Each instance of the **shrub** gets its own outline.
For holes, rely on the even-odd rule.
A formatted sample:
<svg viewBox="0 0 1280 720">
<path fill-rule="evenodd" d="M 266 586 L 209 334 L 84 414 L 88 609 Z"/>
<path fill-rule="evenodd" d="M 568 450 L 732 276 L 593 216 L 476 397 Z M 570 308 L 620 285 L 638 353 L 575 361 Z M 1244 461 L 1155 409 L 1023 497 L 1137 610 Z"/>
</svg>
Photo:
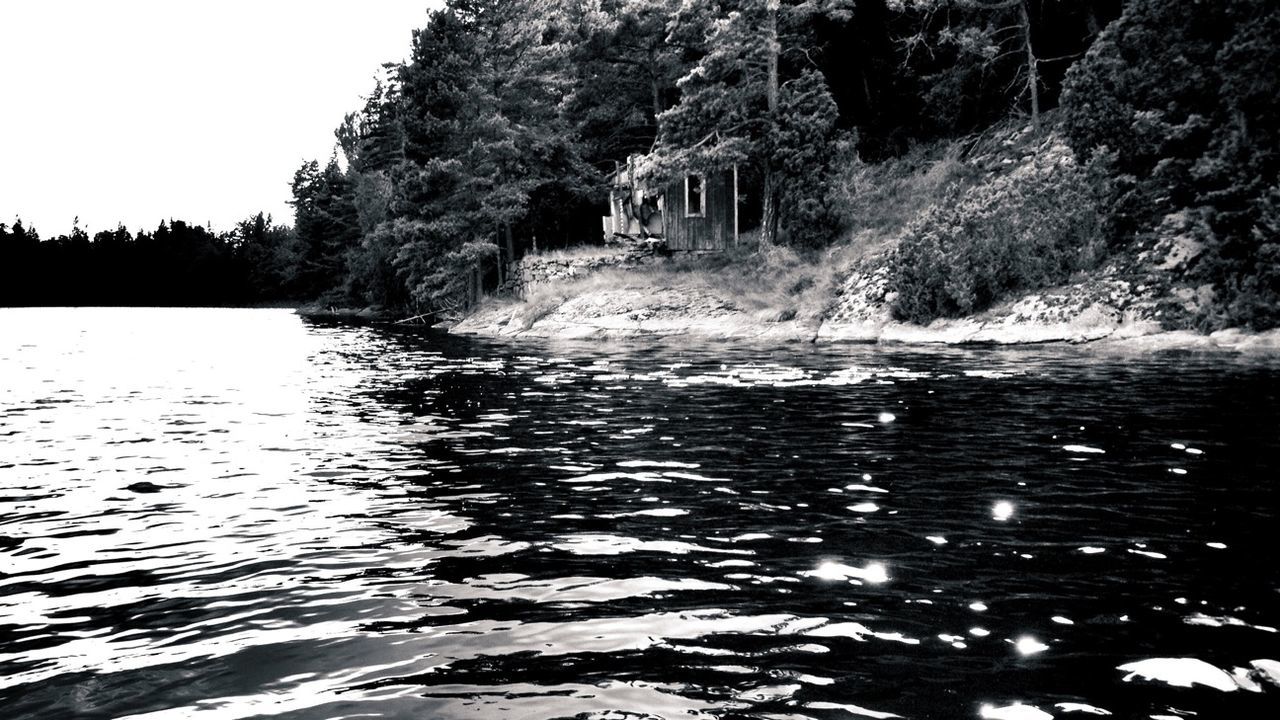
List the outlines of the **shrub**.
<svg viewBox="0 0 1280 720">
<path fill-rule="evenodd" d="M 1254 223 L 1250 231 L 1250 246 L 1236 249 L 1238 256 L 1233 257 L 1226 247 L 1218 247 L 1216 252 L 1204 260 L 1198 270 L 1200 275 L 1217 279 L 1219 302 L 1205 309 L 1197 320 L 1201 329 L 1210 330 L 1226 327 L 1249 327 L 1257 329 L 1280 327 L 1280 184 L 1276 184 L 1261 194 L 1250 210 Z"/>
<path fill-rule="evenodd" d="M 955 317 L 982 311 L 1009 294 L 1046 287 L 1062 282 L 1075 272 L 1094 266 L 1100 256 L 1099 217 L 1093 192 L 1084 170 L 1065 160 L 1050 165 L 1038 164 L 1025 171 L 1003 176 L 965 192 L 955 204 L 934 206 L 909 226 L 891 261 L 890 289 L 896 294 L 890 306 L 895 318 L 925 324 L 939 317 Z"/>
<path fill-rule="evenodd" d="M 840 209 L 840 221 L 849 236 L 856 239 L 863 236 L 874 239 L 883 239 L 897 234 L 926 209 L 945 202 L 975 182 L 976 169 L 959 159 L 959 143 L 943 141 L 914 148 L 902 158 L 873 164 L 862 161 L 845 146 L 836 156 L 840 164 L 833 174 L 829 195 L 833 204 Z"/>
</svg>

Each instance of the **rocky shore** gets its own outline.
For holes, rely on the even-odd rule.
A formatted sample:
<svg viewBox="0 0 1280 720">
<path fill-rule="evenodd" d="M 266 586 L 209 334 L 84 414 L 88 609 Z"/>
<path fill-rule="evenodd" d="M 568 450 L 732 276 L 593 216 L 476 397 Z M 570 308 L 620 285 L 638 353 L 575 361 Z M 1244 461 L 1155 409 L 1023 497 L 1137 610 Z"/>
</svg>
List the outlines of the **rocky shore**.
<svg viewBox="0 0 1280 720">
<path fill-rule="evenodd" d="M 535 301 L 493 300 L 450 328 L 452 333 L 517 338 L 603 339 L 684 336 L 707 339 L 737 339 L 776 342 L 845 342 L 965 345 L 1004 345 L 1050 343 L 1101 343 L 1153 349 L 1186 348 L 1280 351 L 1280 330 L 1261 333 L 1225 330 L 1209 334 L 1167 329 L 1170 314 L 1193 312 L 1210 290 L 1172 285 L 1157 276 L 1145 278 L 1106 272 L 999 304 L 971 317 L 938 320 L 924 326 L 896 321 L 890 314 L 885 267 L 872 261 L 850 271 L 834 289 L 829 303 L 818 313 L 805 313 L 788 306 L 754 308 L 706 283 L 652 282 L 652 274 L 640 274 L 631 282 L 580 284 L 566 282 L 561 292 Z"/>
</svg>

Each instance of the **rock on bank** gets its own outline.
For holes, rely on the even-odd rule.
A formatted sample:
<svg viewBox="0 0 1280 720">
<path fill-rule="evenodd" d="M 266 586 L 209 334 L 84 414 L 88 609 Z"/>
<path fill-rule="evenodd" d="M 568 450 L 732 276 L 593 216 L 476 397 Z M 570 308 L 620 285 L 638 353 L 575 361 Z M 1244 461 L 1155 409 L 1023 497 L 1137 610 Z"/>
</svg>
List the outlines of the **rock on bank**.
<svg viewBox="0 0 1280 720">
<path fill-rule="evenodd" d="M 705 288 L 675 287 L 632 288 L 593 289 L 567 298 L 552 305 L 497 301 L 489 304 L 451 328 L 453 333 L 508 337 L 564 338 L 624 338 L 646 336 L 691 336 L 703 338 L 741 338 L 783 341 L 812 341 L 818 328 L 781 316 L 770 317 L 768 312 L 750 312 L 738 306 L 734 301 Z"/>
<path fill-rule="evenodd" d="M 939 320 L 924 326 L 892 320 L 882 269 L 867 273 L 853 273 L 838 288 L 836 297 L 820 316 L 806 317 L 787 307 L 751 309 L 712 288 L 701 286 L 594 287 L 539 302 L 493 301 L 449 329 L 454 333 L 509 338 L 602 339 L 687 336 L 691 338 L 756 340 L 774 342 L 854 342 L 965 345 L 1009 345 L 1060 342 L 1116 344 L 1139 349 L 1189 348 L 1280 351 L 1280 331 L 1257 333 L 1226 330 L 1207 335 L 1186 331 L 1165 332 L 1157 318 L 1157 296 L 1148 288 L 1122 280 L 1096 278 L 1023 296 L 971 317 Z"/>
</svg>

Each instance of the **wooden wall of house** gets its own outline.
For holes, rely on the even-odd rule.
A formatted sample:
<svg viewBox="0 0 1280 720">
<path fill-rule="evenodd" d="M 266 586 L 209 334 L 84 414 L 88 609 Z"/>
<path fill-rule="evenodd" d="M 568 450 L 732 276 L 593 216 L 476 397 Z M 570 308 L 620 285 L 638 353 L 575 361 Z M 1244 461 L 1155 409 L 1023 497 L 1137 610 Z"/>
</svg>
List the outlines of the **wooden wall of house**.
<svg viewBox="0 0 1280 720">
<path fill-rule="evenodd" d="M 731 168 L 721 173 L 708 174 L 705 179 L 705 215 L 689 217 L 686 213 L 685 185 L 683 180 L 672 183 L 666 188 L 663 213 L 667 246 L 673 250 L 694 251 L 721 250 L 734 246 L 734 204 L 733 173 Z"/>
</svg>

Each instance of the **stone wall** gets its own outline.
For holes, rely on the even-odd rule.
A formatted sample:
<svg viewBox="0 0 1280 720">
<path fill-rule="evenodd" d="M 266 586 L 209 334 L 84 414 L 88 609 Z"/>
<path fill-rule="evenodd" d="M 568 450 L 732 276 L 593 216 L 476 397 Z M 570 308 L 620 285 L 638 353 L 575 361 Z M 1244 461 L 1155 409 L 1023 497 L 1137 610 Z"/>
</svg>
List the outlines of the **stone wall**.
<svg viewBox="0 0 1280 720">
<path fill-rule="evenodd" d="M 508 278 L 499 293 L 523 298 L 547 285 L 579 279 L 602 269 L 621 269 L 632 268 L 651 262 L 655 254 L 652 249 L 628 247 L 603 254 L 577 257 L 550 255 L 530 255 L 515 263 L 509 269 Z"/>
</svg>

